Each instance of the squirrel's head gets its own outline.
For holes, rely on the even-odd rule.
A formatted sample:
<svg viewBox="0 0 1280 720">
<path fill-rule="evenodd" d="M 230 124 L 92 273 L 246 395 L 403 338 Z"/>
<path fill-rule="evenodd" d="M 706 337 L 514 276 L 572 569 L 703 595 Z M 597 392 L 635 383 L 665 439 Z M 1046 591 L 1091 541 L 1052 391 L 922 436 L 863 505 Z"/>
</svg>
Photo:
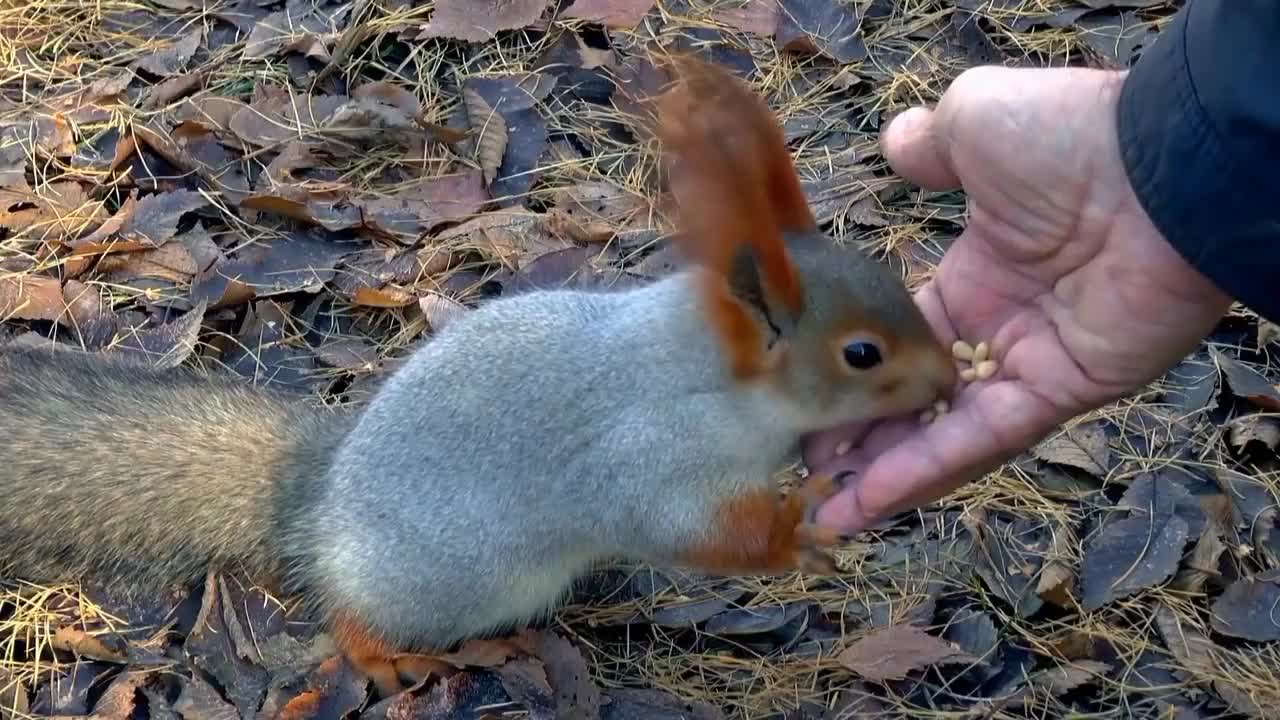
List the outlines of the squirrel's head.
<svg viewBox="0 0 1280 720">
<path fill-rule="evenodd" d="M 952 394 L 958 375 L 950 351 L 937 339 L 904 285 L 886 266 L 855 250 L 842 248 L 820 232 L 804 196 L 778 123 L 762 99 L 729 72 L 688 56 L 674 61 L 676 84 L 660 99 L 657 131 L 670 161 L 670 188 L 678 206 L 680 244 L 697 264 L 703 308 L 726 353 L 730 371 L 739 382 L 765 387 L 778 397 L 786 413 L 806 431 L 919 411 Z"/>
</svg>

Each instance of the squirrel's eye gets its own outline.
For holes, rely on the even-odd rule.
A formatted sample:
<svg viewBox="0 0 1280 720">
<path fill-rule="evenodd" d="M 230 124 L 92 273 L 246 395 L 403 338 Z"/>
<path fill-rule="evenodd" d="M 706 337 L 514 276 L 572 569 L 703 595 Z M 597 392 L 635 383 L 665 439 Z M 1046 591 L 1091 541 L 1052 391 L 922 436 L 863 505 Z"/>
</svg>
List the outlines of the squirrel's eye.
<svg viewBox="0 0 1280 720">
<path fill-rule="evenodd" d="M 843 355 L 845 362 L 851 367 L 858 370 L 868 370 L 881 363 L 882 357 L 879 348 L 873 343 L 865 341 L 855 341 L 844 346 Z"/>
</svg>

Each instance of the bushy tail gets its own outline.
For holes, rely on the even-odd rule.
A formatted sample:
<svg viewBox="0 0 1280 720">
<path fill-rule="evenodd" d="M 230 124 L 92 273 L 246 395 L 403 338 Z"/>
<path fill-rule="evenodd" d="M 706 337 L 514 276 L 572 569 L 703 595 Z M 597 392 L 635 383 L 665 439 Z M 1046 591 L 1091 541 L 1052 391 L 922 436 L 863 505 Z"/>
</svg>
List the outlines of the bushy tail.
<svg viewBox="0 0 1280 720">
<path fill-rule="evenodd" d="M 151 589 L 198 580 L 211 566 L 232 566 L 278 578 L 291 553 L 277 538 L 289 537 L 289 524 L 305 512 L 306 497 L 323 481 L 330 454 L 348 425 L 346 418 L 302 401 L 223 377 L 204 375 L 184 369 L 157 371 L 115 360 L 68 351 L 0 351 L 0 559 L 0 577 L 47 582 L 70 581 L 82 576 L 99 584 Z"/>
</svg>

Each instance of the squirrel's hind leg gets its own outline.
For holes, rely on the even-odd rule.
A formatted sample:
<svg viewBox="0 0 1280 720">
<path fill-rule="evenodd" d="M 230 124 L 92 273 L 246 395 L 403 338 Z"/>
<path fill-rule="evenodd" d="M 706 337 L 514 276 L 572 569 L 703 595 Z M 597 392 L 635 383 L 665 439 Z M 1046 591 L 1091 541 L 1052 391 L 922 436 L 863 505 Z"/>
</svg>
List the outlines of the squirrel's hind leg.
<svg viewBox="0 0 1280 720">
<path fill-rule="evenodd" d="M 444 676 L 450 674 L 456 670 L 448 663 L 423 655 L 399 653 L 396 647 L 379 637 L 365 625 L 346 613 L 334 613 L 330 623 L 333 635 L 338 648 L 357 671 L 373 682 L 380 698 L 389 697 L 431 675 Z"/>
</svg>

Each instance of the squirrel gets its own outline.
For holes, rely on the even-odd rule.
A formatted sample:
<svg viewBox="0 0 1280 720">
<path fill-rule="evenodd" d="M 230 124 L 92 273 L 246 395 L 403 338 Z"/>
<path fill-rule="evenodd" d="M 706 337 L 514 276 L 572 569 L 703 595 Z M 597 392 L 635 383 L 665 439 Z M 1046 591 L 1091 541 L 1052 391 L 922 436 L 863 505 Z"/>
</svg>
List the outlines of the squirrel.
<svg viewBox="0 0 1280 720">
<path fill-rule="evenodd" d="M 661 278 L 625 288 L 535 290 L 485 301 L 425 340 L 356 411 L 325 408 L 279 391 L 184 367 L 153 371 L 101 354 L 15 350 L 0 352 L 0 547 L 0 572 L 40 580 L 85 575 L 148 592 L 197 581 L 213 568 L 241 568 L 313 606 L 343 654 L 385 697 L 404 688 L 404 654 L 444 652 L 468 639 L 498 635 L 545 616 L 567 598 L 575 581 L 604 560 L 623 558 L 720 574 L 834 573 L 831 550 L 845 538 L 813 521 L 818 506 L 848 480 L 812 471 L 798 489 L 783 493 L 773 481 L 808 432 L 922 411 L 953 394 L 958 370 L 898 277 L 880 262 L 834 242 L 821 231 L 804 196 L 780 127 L 766 104 L 745 82 L 712 64 L 686 57 L 673 60 L 675 82 L 658 98 L 657 133 L 670 159 L 668 189 L 677 206 L 675 239 L 692 262 Z"/>
</svg>

